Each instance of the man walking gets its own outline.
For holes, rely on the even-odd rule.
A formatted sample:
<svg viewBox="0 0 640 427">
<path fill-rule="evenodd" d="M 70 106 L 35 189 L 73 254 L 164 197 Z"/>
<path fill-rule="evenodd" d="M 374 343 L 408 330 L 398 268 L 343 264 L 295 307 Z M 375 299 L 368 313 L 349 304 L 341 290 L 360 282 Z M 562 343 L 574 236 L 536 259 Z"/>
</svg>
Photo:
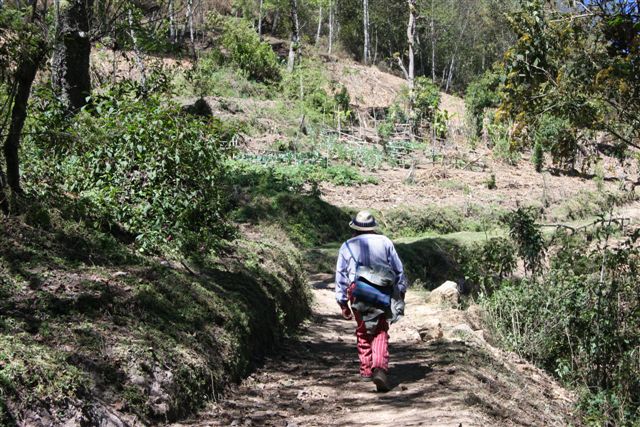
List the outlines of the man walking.
<svg viewBox="0 0 640 427">
<path fill-rule="evenodd" d="M 374 381 L 378 391 L 389 391 L 390 387 L 387 375 L 389 362 L 388 341 L 389 318 L 392 324 L 404 310 L 404 295 L 406 291 L 406 281 L 402 264 L 390 239 L 376 232 L 377 226 L 375 219 L 369 211 L 362 211 L 348 224 L 354 231 L 353 237 L 344 243 L 339 251 L 336 269 L 336 299 L 342 310 L 342 315 L 347 321 L 355 317 L 357 324 L 356 332 L 361 378 Z"/>
</svg>

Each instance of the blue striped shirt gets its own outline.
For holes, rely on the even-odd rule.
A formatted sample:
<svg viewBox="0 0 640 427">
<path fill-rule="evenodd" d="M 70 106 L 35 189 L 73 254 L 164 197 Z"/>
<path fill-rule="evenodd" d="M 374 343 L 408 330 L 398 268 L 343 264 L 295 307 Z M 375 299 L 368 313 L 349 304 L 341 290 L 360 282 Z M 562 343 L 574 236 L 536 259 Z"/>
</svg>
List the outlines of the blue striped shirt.
<svg viewBox="0 0 640 427">
<path fill-rule="evenodd" d="M 407 286 L 407 281 L 404 274 L 402 262 L 398 256 L 394 246 L 390 239 L 385 236 L 378 234 L 363 234 L 350 239 L 344 243 L 339 250 L 336 268 L 335 287 L 335 292 L 338 303 L 345 303 L 347 300 L 347 289 L 351 283 L 355 280 L 356 262 L 354 258 L 358 259 L 359 263 L 366 266 L 383 265 L 390 267 L 396 273 L 396 287 L 399 292 L 404 294 Z"/>
</svg>

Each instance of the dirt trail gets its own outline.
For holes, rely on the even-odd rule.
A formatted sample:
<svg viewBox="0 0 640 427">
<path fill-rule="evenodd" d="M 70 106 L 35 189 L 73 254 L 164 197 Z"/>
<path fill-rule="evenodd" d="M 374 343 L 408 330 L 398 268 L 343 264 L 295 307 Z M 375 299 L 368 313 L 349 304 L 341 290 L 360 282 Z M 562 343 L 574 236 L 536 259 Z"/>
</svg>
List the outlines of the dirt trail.
<svg viewBox="0 0 640 427">
<path fill-rule="evenodd" d="M 388 394 L 377 393 L 373 384 L 359 380 L 353 322 L 344 321 L 339 317 L 330 276 L 318 274 L 312 281 L 315 300 L 313 317 L 297 340 L 291 340 L 280 353 L 242 383 L 223 400 L 210 406 L 196 419 L 175 426 L 415 426 L 566 425 L 570 423 L 573 397 L 541 371 L 515 356 L 492 347 L 483 338 L 477 308 L 464 311 L 425 303 L 425 292 L 409 290 L 407 297 L 407 316 L 390 329 L 391 375 L 395 387 Z"/>
</svg>

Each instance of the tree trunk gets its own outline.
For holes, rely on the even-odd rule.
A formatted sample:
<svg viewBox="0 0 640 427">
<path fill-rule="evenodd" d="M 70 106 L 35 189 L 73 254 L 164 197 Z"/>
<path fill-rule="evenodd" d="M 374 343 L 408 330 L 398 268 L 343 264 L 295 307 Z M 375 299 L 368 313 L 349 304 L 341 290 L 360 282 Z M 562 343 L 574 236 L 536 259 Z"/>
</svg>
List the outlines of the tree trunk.
<svg viewBox="0 0 640 427">
<path fill-rule="evenodd" d="M 318 45 L 321 34 L 322 22 L 322 5 L 319 6 L 318 19 L 318 23 L 315 41 L 315 45 L 317 46 Z"/>
<path fill-rule="evenodd" d="M 6 196 L 5 189 L 7 185 L 6 176 L 2 166 L 0 166 L 0 211 L 6 215 L 10 214 L 10 209 L 9 202 Z"/>
<path fill-rule="evenodd" d="M 330 0 L 329 5 L 329 37 L 328 54 L 332 53 L 333 42 L 334 26 L 334 10 L 333 1 Z"/>
<path fill-rule="evenodd" d="M 456 58 L 455 53 L 452 57 L 450 65 L 445 88 L 445 92 L 449 93 L 448 92 L 452 81 L 453 72 L 454 70 L 455 58 Z"/>
<path fill-rule="evenodd" d="M 259 8 L 258 27 L 258 34 L 261 40 L 262 40 L 262 31 L 263 11 L 263 0 L 259 0 Z"/>
<path fill-rule="evenodd" d="M 407 0 L 409 8 L 409 19 L 407 27 L 408 54 L 409 58 L 409 63 L 407 73 L 409 89 L 409 113 L 410 117 L 413 116 L 413 112 L 415 100 L 415 60 L 414 49 L 416 25 L 416 0 Z"/>
<path fill-rule="evenodd" d="M 67 108 L 72 111 L 76 111 L 86 104 L 86 98 L 91 94 L 90 63 L 89 15 L 93 6 L 93 0 L 73 0 L 64 2 L 59 5 L 59 12 L 56 25 L 57 29 L 56 40 L 52 62 L 52 81 L 54 88 Z"/>
<path fill-rule="evenodd" d="M 146 69 L 139 50 L 138 46 L 137 39 L 134 28 L 134 24 L 132 11 L 130 8 L 128 11 L 128 20 L 131 40 L 132 40 L 134 56 L 140 73 L 140 75 L 142 90 L 146 92 L 147 87 L 146 76 Z"/>
<path fill-rule="evenodd" d="M 177 40 L 176 39 L 176 27 L 175 22 L 174 1 L 172 0 L 168 0 L 168 7 L 169 29 L 170 44 L 175 44 Z"/>
<path fill-rule="evenodd" d="M 370 46 L 369 23 L 369 0 L 363 0 L 363 26 L 364 38 L 363 59 L 364 65 L 368 65 L 369 61 Z"/>
<path fill-rule="evenodd" d="M 411 90 L 413 90 L 415 75 L 415 61 L 414 48 L 415 42 L 416 20 L 416 0 L 407 0 L 409 7 L 409 20 L 407 28 L 408 53 L 409 59 L 409 65 L 408 69 L 409 79 L 409 85 Z"/>
<path fill-rule="evenodd" d="M 431 62 L 432 80 L 435 85 L 436 79 L 436 64 L 435 60 L 436 56 L 436 44 L 435 27 L 434 8 L 434 4 L 435 0 L 431 0 L 431 18 L 430 22 L 431 40 Z"/>
<path fill-rule="evenodd" d="M 469 21 L 468 16 L 465 20 L 458 37 L 458 41 L 455 45 L 454 51 L 453 52 L 451 61 L 447 80 L 445 90 L 445 92 L 448 92 L 450 87 L 452 83 L 452 80 L 454 73 L 455 60 L 459 50 L 460 45 L 460 41 L 463 41 L 467 26 Z"/>
<path fill-rule="evenodd" d="M 298 56 L 299 46 L 300 41 L 299 36 L 299 24 L 297 6 L 297 0 L 290 0 L 290 16 L 292 28 L 290 49 L 288 59 L 288 66 L 287 68 L 290 73 L 294 70 L 296 60 Z"/>
<path fill-rule="evenodd" d="M 277 29 L 280 18 L 280 14 L 279 10 L 276 10 L 274 13 L 273 21 L 271 30 L 271 34 L 275 34 Z"/>
<path fill-rule="evenodd" d="M 187 3 L 187 18 L 189 30 L 191 50 L 191 53 L 192 57 L 195 57 L 195 40 L 194 36 L 193 15 L 193 0 L 188 0 Z"/>
<path fill-rule="evenodd" d="M 22 59 L 16 72 L 16 79 L 17 89 L 14 98 L 10 124 L 7 138 L 4 144 L 4 153 L 7 171 L 6 182 L 10 188 L 13 194 L 21 194 L 20 177 L 19 148 L 21 136 L 27 114 L 27 107 L 32 85 L 35 79 L 37 71 L 45 57 L 46 47 L 43 41 L 38 47 L 38 51 L 31 55 Z M 3 209 L 6 202 L 4 198 L 4 194 L 0 194 L 0 199 L 2 199 Z"/>
</svg>

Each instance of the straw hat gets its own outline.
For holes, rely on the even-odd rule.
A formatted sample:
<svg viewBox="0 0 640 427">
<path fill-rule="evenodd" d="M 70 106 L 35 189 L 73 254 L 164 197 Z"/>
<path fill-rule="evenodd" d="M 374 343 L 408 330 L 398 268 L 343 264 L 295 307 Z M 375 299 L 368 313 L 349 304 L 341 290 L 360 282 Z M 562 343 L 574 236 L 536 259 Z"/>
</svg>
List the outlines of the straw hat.
<svg viewBox="0 0 640 427">
<path fill-rule="evenodd" d="M 368 211 L 360 211 L 351 221 L 349 225 L 352 229 L 359 231 L 372 231 L 377 228 L 377 224 L 372 214 Z"/>
</svg>

